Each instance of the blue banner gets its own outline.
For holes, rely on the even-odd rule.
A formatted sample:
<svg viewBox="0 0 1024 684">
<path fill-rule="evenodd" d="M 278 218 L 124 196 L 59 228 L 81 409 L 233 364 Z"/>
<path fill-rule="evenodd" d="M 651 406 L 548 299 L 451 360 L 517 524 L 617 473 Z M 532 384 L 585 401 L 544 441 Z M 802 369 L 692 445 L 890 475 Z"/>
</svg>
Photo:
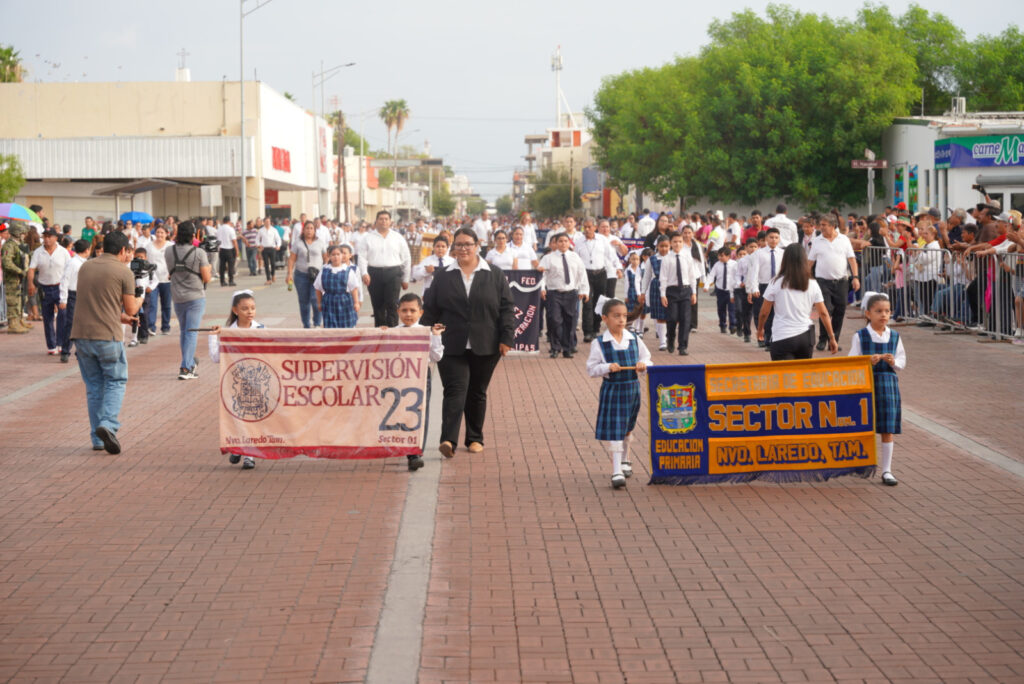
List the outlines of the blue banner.
<svg viewBox="0 0 1024 684">
<path fill-rule="evenodd" d="M 536 270 L 510 270 L 504 271 L 509 283 L 515 308 L 515 331 L 512 351 L 519 352 L 538 353 L 541 321 L 540 314 L 540 294 L 541 272 Z"/>
<path fill-rule="evenodd" d="M 763 479 L 775 481 L 818 481 L 852 473 L 866 478 L 874 473 L 876 461 L 874 418 L 873 377 L 869 359 L 863 356 L 766 363 L 648 367 L 652 484 L 686 484 Z"/>
</svg>

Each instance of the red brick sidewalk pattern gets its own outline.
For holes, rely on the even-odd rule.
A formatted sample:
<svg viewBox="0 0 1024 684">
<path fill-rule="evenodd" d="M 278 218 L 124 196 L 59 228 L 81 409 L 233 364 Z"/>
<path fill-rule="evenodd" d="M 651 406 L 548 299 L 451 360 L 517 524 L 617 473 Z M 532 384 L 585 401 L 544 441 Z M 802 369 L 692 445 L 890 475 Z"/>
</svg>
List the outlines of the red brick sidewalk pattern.
<svg viewBox="0 0 1024 684">
<path fill-rule="evenodd" d="M 427 465 L 441 470 L 419 682 L 634 682 L 1024 681 L 1024 482 L 906 423 L 894 455 L 899 487 L 846 477 L 823 484 L 646 486 L 648 467 L 640 456 L 648 422 L 642 417 L 632 479 L 624 491 L 610 490 L 609 459 L 592 437 L 599 382 L 585 377 L 585 350 L 574 359 L 510 358 L 500 364 L 491 389 L 485 453 Z M 0 468 L 0 681 L 364 681 L 410 476 L 400 461 L 261 461 L 255 471 L 242 472 L 217 453 L 216 380 L 210 362 L 202 361 L 196 382 L 176 382 L 177 337 L 160 337 L 132 351 L 120 456 L 90 451 L 81 380 L 71 375 L 1 408 Z M 1016 348 L 937 337 L 927 330 L 902 328 L 911 362 L 901 382 L 907 406 L 1018 459 L 1024 434 L 1016 413 L 1021 356 Z M 32 335 L 0 337 L 0 396 L 70 368 L 44 356 L 37 329 Z M 690 348 L 692 363 L 767 359 L 767 355 L 721 334 L 705 316 Z M 294 315 L 294 299 L 281 293 L 258 293 L 261 316 Z M 927 358 L 957 361 L 943 372 Z M 680 359 L 656 352 L 655 363 Z"/>
</svg>

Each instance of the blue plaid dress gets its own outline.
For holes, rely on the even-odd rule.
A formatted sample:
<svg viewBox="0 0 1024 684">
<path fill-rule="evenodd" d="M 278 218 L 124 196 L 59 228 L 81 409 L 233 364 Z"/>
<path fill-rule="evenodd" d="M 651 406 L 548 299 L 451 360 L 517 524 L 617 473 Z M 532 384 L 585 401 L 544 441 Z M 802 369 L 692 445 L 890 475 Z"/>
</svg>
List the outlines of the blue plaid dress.
<svg viewBox="0 0 1024 684">
<path fill-rule="evenodd" d="M 876 432 L 882 434 L 901 434 L 901 401 L 896 370 L 883 361 L 873 366 L 875 407 L 875 424 Z M 862 354 L 869 356 L 879 354 L 895 354 L 900 337 L 896 331 L 890 329 L 889 341 L 883 345 L 872 340 L 869 330 L 865 327 L 858 332 Z"/>
<path fill-rule="evenodd" d="M 648 261 L 649 267 L 653 269 L 653 277 L 647 294 L 645 312 L 656 320 L 666 320 L 668 316 L 665 307 L 661 304 L 660 285 L 660 269 L 662 262 L 662 258 L 658 255 L 652 255 Z"/>
<path fill-rule="evenodd" d="M 325 265 L 322 274 L 321 284 L 324 291 L 322 302 L 323 319 L 325 328 L 350 328 L 355 327 L 358 317 L 354 307 L 354 301 L 352 295 L 348 290 L 349 273 L 354 270 L 355 266 L 349 266 L 333 274 L 330 266 Z"/>
<path fill-rule="evenodd" d="M 635 369 L 611 373 L 603 381 L 600 389 L 598 413 L 595 434 L 596 439 L 607 441 L 620 441 L 635 428 L 641 404 L 638 375 Z M 617 350 L 610 341 L 598 340 L 606 363 L 616 363 L 622 366 L 635 366 L 639 358 L 638 340 L 633 336 L 626 350 Z"/>
<path fill-rule="evenodd" d="M 638 303 L 638 274 L 632 272 L 628 268 L 625 272 L 627 284 L 626 301 L 627 311 L 633 311 L 636 307 Z"/>
</svg>

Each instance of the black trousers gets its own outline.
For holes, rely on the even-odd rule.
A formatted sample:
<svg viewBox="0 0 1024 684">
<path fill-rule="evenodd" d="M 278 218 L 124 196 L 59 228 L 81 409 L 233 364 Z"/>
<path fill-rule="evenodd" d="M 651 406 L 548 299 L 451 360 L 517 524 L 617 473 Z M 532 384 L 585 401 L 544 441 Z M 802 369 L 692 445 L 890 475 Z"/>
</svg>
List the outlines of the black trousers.
<svg viewBox="0 0 1024 684">
<path fill-rule="evenodd" d="M 479 355 L 465 349 L 461 355 L 445 355 L 438 363 L 438 370 L 443 386 L 442 419 L 440 441 L 458 445 L 460 425 L 464 417 L 466 426 L 465 446 L 475 441 L 483 444 L 483 428 L 486 412 L 488 386 L 501 354 Z"/>
<path fill-rule="evenodd" d="M 65 311 L 59 310 L 59 283 L 54 285 L 39 285 L 37 290 L 41 303 L 41 315 L 47 349 L 55 349 L 64 335 L 65 321 Z"/>
<path fill-rule="evenodd" d="M 596 310 L 596 303 L 600 295 L 604 294 L 607 282 L 607 275 L 604 269 L 586 271 L 591 295 L 588 300 L 582 303 L 582 328 L 584 336 L 595 337 L 601 326 L 600 312 Z"/>
<path fill-rule="evenodd" d="M 747 294 L 745 288 L 738 288 L 733 291 L 738 330 L 742 332 L 745 337 L 751 336 L 751 322 L 753 305 L 747 301 Z"/>
<path fill-rule="evenodd" d="M 578 294 L 576 290 L 563 292 L 548 290 L 546 294 L 549 340 L 553 351 L 569 352 L 576 347 L 576 331 Z"/>
<path fill-rule="evenodd" d="M 615 298 L 617 285 L 617 278 L 606 278 L 606 286 L 604 291 L 604 295 L 609 298 Z"/>
<path fill-rule="evenodd" d="M 235 279 L 236 261 L 237 254 L 235 248 L 221 248 L 219 251 L 219 278 L 222 285 L 230 283 L 234 283 Z M 226 271 L 229 277 L 225 282 L 225 275 Z"/>
<path fill-rule="evenodd" d="M 689 286 L 672 286 L 667 288 L 666 294 L 668 302 L 667 311 L 667 344 L 670 349 L 674 347 L 677 339 L 676 331 L 678 326 L 678 347 L 680 351 L 687 350 L 691 327 L 692 306 L 691 302 L 692 290 Z"/>
<path fill-rule="evenodd" d="M 62 353 L 70 355 L 72 343 L 70 337 L 71 328 L 73 323 L 77 293 L 75 290 L 69 290 L 68 294 L 68 298 L 64 312 L 64 323 L 63 334 L 59 343 Z"/>
<path fill-rule="evenodd" d="M 770 345 L 771 361 L 784 360 L 812 359 L 813 355 L 814 339 L 814 329 L 812 325 L 806 332 L 798 335 L 780 340 L 773 340 Z"/>
<path fill-rule="evenodd" d="M 839 342 L 846 310 L 849 291 L 849 281 L 845 279 L 833 280 L 818 278 L 817 281 L 822 291 L 825 306 L 831 318 L 832 328 L 835 337 Z M 827 342 L 828 338 L 823 322 L 819 321 L 818 325 L 819 331 L 819 342 L 823 341 Z"/>
<path fill-rule="evenodd" d="M 271 280 L 275 275 L 277 251 L 272 249 L 264 249 L 262 253 L 262 259 L 264 266 L 266 277 L 267 280 Z"/>
<path fill-rule="evenodd" d="M 768 286 L 767 284 L 758 284 L 760 296 L 752 299 L 752 318 L 755 325 L 757 324 L 763 304 L 763 296 Z M 772 312 L 770 312 L 766 321 L 764 334 L 765 336 L 764 344 L 769 345 L 771 341 L 771 329 L 774 319 L 774 306 Z"/>
<path fill-rule="evenodd" d="M 732 327 L 736 328 L 736 309 L 735 304 L 731 299 L 733 295 L 732 291 L 715 289 L 717 308 L 720 328 Z"/>
<path fill-rule="evenodd" d="M 368 267 L 367 271 L 371 281 L 367 287 L 373 310 L 375 327 L 385 326 L 394 327 L 398 325 L 398 318 L 397 311 L 401 288 L 402 269 L 399 265 L 394 267 Z"/>
</svg>

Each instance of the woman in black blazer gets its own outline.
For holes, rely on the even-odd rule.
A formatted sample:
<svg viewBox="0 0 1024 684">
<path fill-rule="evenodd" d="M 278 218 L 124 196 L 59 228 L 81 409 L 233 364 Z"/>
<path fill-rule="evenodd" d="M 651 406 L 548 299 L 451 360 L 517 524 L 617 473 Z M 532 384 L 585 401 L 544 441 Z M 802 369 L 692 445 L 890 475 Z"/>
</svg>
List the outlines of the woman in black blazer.
<svg viewBox="0 0 1024 684">
<path fill-rule="evenodd" d="M 506 277 L 499 268 L 491 266 L 479 256 L 478 238 L 471 228 L 461 228 L 454 234 L 453 245 L 456 262 L 445 270 L 436 272 L 431 286 L 425 293 L 424 313 L 420 323 L 428 327 L 441 322 L 445 327 L 442 337 L 445 350 L 438 369 L 444 388 L 440 450 L 447 458 L 452 457 L 457 446 L 461 419 L 465 416 L 467 449 L 474 454 L 483 451 L 483 426 L 486 412 L 487 388 L 498 361 L 512 348 L 514 333 L 514 306 Z"/>
</svg>

